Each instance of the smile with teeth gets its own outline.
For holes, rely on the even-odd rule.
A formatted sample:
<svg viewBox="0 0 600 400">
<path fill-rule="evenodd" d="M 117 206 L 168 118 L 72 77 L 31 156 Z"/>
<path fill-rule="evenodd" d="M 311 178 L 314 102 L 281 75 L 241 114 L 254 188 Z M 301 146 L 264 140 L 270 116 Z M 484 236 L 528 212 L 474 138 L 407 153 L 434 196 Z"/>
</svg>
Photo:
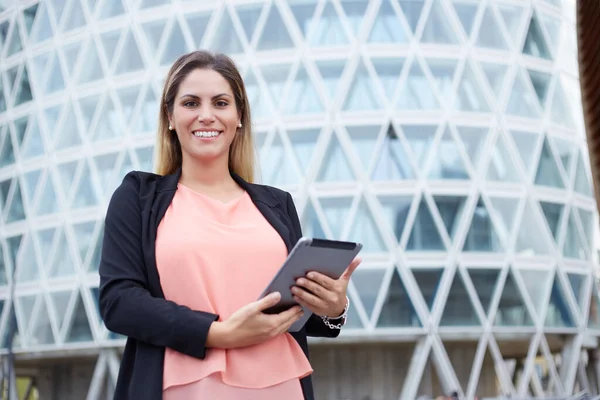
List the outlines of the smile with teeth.
<svg viewBox="0 0 600 400">
<path fill-rule="evenodd" d="M 206 138 L 210 138 L 218 136 L 221 132 L 219 131 L 193 131 L 192 134 L 197 137 Z"/>
</svg>

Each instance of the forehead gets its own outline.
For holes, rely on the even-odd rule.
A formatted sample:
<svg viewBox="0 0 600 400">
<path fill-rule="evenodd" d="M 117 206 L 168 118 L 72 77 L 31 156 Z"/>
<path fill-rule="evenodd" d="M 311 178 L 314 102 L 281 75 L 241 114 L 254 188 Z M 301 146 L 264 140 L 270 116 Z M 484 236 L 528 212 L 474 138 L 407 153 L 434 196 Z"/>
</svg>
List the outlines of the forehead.
<svg viewBox="0 0 600 400">
<path fill-rule="evenodd" d="M 181 83 L 178 91 L 178 95 L 189 94 L 193 94 L 198 96 L 207 95 L 211 96 L 216 94 L 225 93 L 233 95 L 230 85 L 224 77 L 219 73 L 211 69 L 195 69 L 188 74 Z"/>
</svg>

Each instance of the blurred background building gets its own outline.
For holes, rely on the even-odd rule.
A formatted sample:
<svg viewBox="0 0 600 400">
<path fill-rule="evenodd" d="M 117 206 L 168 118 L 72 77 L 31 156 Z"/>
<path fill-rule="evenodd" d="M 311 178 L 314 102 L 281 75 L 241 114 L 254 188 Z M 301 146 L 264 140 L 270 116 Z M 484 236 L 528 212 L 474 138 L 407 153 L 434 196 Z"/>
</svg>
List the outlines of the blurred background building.
<svg viewBox="0 0 600 400">
<path fill-rule="evenodd" d="M 466 398 L 501 395 L 564 395 L 586 390 L 598 394 L 599 370 L 594 351 L 600 331 L 600 315 L 593 246 L 597 222 L 579 88 L 574 0 L 202 0 L 0 0 L 0 337 L 6 378 L 20 377 L 20 397 L 31 386 L 31 399 L 108 399 L 118 372 L 123 337 L 107 332 L 98 313 L 98 266 L 105 210 L 111 194 L 129 169 L 151 170 L 159 98 L 167 68 L 182 53 L 203 47 L 231 55 L 242 70 L 251 102 L 261 182 L 287 189 L 294 195 L 306 235 L 364 242 L 364 261 L 350 285 L 351 316 L 339 339 L 311 341 L 318 399 L 408 399 L 456 390 Z"/>
</svg>

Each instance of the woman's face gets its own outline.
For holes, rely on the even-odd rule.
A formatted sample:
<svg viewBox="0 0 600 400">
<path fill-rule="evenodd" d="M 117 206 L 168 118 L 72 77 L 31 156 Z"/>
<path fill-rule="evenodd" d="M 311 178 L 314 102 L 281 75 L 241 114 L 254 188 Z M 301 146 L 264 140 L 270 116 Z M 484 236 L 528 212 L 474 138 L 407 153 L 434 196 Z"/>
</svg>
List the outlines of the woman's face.
<svg viewBox="0 0 600 400">
<path fill-rule="evenodd" d="M 211 69 L 196 69 L 191 72 L 181 83 L 174 100 L 173 111 L 169 119 L 172 128 L 176 131 L 182 150 L 183 162 L 187 159 L 209 162 L 228 156 L 230 146 L 235 136 L 240 120 L 232 90 L 228 82 L 217 72 Z"/>
</svg>

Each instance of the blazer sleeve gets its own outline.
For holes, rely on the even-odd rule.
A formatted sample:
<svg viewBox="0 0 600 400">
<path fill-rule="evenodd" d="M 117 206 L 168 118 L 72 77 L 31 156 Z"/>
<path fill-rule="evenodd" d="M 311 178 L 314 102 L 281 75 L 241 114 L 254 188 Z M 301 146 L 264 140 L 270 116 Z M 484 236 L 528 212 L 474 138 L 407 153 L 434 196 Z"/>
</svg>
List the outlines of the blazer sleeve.
<svg viewBox="0 0 600 400">
<path fill-rule="evenodd" d="M 339 329 L 332 329 L 326 326 L 322 319 L 318 315 L 312 314 L 307 321 L 305 325 L 307 336 L 336 338 L 339 335 L 340 331 Z M 287 203 L 286 208 L 291 221 L 293 230 L 298 241 L 302 236 L 302 229 L 292 196 L 287 192 Z"/>
<path fill-rule="evenodd" d="M 140 180 L 135 173 L 130 173 L 124 179 L 111 198 L 105 220 L 104 236 L 99 270 L 100 276 L 99 303 L 101 315 L 107 328 L 112 331 L 156 346 L 167 347 L 196 358 L 203 359 L 206 354 L 206 340 L 211 323 L 218 319 L 218 315 L 194 310 L 159 297 L 152 296 L 148 289 L 142 235 L 142 215 L 139 197 Z"/>
</svg>

